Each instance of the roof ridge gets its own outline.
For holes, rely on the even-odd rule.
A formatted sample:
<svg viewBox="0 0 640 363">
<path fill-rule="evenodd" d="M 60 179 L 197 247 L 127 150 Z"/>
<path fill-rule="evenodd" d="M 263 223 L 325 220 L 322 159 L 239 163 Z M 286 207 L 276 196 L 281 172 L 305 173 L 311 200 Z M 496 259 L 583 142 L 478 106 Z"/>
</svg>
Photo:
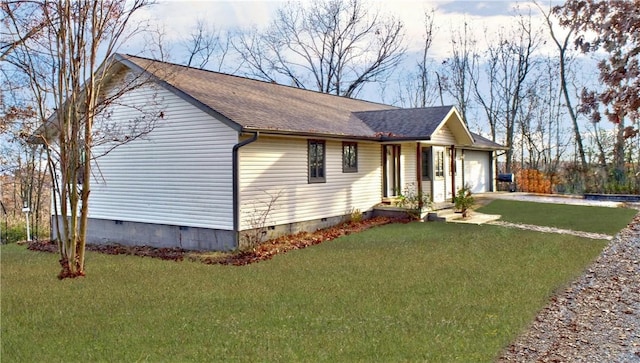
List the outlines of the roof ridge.
<svg viewBox="0 0 640 363">
<path fill-rule="evenodd" d="M 167 61 L 163 61 L 125 53 L 123 55 L 127 57 L 131 57 L 153 62 L 160 63 L 183 68 L 191 70 L 204 72 L 227 76 L 249 81 L 262 83 L 268 85 L 277 86 L 300 91 L 304 91 L 319 95 L 325 95 L 330 97 L 334 97 L 377 105 L 392 107 L 395 109 L 402 109 L 402 108 L 380 102 L 377 102 L 363 99 L 347 97 L 305 88 L 301 88 L 293 86 L 248 77 L 206 69 L 202 69 L 188 66 L 177 63 Z"/>
<path fill-rule="evenodd" d="M 444 105 L 440 106 L 436 106 L 420 107 L 408 108 L 398 107 L 386 109 L 378 110 L 355 111 L 351 112 L 355 114 L 359 113 L 378 112 L 382 112 L 405 111 L 409 111 L 428 110 L 441 109 L 439 108 L 446 109 L 450 109 L 456 106 L 453 105 Z"/>
</svg>

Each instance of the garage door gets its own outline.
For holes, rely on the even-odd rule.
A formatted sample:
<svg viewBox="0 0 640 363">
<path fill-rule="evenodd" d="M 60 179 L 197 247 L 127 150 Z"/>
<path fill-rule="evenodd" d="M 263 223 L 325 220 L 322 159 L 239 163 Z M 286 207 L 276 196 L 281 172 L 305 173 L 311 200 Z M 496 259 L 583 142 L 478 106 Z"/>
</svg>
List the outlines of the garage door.
<svg viewBox="0 0 640 363">
<path fill-rule="evenodd" d="M 464 182 L 471 187 L 472 194 L 473 193 L 489 192 L 491 184 L 491 171 L 490 152 L 465 150 L 464 155 Z"/>
</svg>

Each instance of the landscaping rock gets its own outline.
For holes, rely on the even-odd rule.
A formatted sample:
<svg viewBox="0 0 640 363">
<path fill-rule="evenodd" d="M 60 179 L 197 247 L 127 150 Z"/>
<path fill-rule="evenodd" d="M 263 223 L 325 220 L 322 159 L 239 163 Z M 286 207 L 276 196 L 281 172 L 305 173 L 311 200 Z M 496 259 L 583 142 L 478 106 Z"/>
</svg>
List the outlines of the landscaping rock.
<svg viewBox="0 0 640 363">
<path fill-rule="evenodd" d="M 567 289 L 551 299 L 550 304 L 541 311 L 526 332 L 516 339 L 499 357 L 498 362 L 640 362 L 640 215 L 637 215 L 629 226 L 616 235 L 598 258 L 577 281 L 573 282 Z"/>
</svg>

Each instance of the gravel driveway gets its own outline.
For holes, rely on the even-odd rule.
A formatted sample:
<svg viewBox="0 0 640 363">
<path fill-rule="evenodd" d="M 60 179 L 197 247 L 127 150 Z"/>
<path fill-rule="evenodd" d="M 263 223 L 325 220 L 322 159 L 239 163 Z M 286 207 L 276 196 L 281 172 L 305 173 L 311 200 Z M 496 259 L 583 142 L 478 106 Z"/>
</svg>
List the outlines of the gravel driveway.
<svg viewBox="0 0 640 363">
<path fill-rule="evenodd" d="M 640 362 L 640 214 L 638 214 L 628 226 L 615 236 L 597 259 L 578 280 L 574 282 L 564 291 L 553 297 L 549 305 L 540 312 L 530 327 L 504 351 L 498 362 Z"/>
</svg>

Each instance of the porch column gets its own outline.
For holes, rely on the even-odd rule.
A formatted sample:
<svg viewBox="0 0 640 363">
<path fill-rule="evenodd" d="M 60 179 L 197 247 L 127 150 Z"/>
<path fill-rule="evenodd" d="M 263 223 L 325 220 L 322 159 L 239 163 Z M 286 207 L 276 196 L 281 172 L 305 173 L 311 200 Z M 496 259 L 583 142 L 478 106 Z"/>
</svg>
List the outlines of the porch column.
<svg viewBox="0 0 640 363">
<path fill-rule="evenodd" d="M 452 203 L 456 202 L 455 201 L 455 193 L 456 195 L 455 180 L 456 165 L 455 156 L 456 152 L 455 149 L 455 145 L 451 145 L 450 160 L 450 171 L 451 177 Z"/>
<path fill-rule="evenodd" d="M 417 162 L 416 167 L 417 173 L 417 192 L 419 197 L 420 195 L 420 201 L 419 199 L 418 205 L 420 209 L 423 207 L 422 196 L 423 189 L 422 186 L 422 151 L 420 142 L 417 142 L 416 153 L 416 158 Z"/>
</svg>

